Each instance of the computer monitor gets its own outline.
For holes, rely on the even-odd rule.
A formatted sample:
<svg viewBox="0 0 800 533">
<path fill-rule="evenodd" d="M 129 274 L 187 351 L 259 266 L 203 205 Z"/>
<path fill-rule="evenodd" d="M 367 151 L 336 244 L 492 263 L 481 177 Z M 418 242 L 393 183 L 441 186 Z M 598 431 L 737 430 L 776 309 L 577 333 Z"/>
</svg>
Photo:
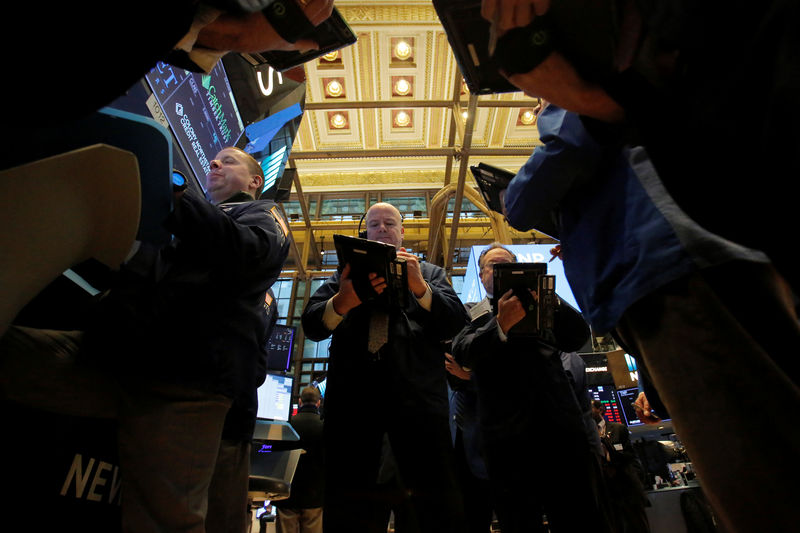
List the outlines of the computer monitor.
<svg viewBox="0 0 800 533">
<path fill-rule="evenodd" d="M 166 119 L 178 144 L 201 187 L 205 190 L 206 176 L 210 170 L 210 162 L 221 149 L 236 145 L 244 130 L 244 125 L 235 101 L 231 86 L 222 63 L 218 63 L 209 74 L 197 74 L 160 61 L 145 77 L 160 110 L 162 120 Z"/>
<path fill-rule="evenodd" d="M 617 391 L 613 385 L 596 385 L 587 388 L 591 401 L 598 400 L 604 405 L 605 409 L 604 416 L 607 421 L 623 424 L 625 424 L 615 392 Z"/>
<path fill-rule="evenodd" d="M 615 391 L 619 401 L 619 405 L 622 411 L 626 424 L 630 427 L 645 425 L 639 418 L 636 411 L 633 406 L 634 401 L 637 399 L 640 391 L 638 387 L 632 387 L 628 388 L 623 388 Z M 664 422 L 669 421 L 672 419 L 666 418 L 661 420 Z"/>
<path fill-rule="evenodd" d="M 616 392 L 623 415 L 625 419 L 625 423 L 629 426 L 636 426 L 643 425 L 643 423 L 638 417 L 632 404 L 636 399 L 639 393 L 638 387 L 633 387 L 617 390 Z"/>
<path fill-rule="evenodd" d="M 285 422 L 289 420 L 292 406 L 292 395 L 293 377 L 278 374 L 268 373 L 263 384 L 257 390 L 258 402 L 257 418 L 262 420 L 279 421 Z"/>
<path fill-rule="evenodd" d="M 285 372 L 289 370 L 291 362 L 293 343 L 296 330 L 295 326 L 290 326 L 279 324 L 275 324 L 265 346 L 267 353 L 267 370 Z"/>
</svg>

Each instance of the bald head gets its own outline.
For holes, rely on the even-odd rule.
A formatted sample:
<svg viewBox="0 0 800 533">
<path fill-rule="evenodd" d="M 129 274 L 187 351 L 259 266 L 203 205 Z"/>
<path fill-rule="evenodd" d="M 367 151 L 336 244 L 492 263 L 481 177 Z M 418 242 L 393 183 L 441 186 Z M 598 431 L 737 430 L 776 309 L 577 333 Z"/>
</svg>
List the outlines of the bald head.
<svg viewBox="0 0 800 533">
<path fill-rule="evenodd" d="M 400 211 L 394 206 L 388 203 L 383 202 L 375 204 L 369 208 L 365 217 L 368 239 L 379 241 L 392 245 L 398 248 L 402 245 L 404 231 L 402 225 L 402 217 Z"/>
</svg>

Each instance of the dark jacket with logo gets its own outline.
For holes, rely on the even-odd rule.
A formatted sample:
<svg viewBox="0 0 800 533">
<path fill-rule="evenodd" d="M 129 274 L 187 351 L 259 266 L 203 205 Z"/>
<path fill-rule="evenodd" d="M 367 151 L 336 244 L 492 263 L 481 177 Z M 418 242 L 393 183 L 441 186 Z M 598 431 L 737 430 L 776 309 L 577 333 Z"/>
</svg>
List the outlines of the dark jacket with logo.
<svg viewBox="0 0 800 533">
<path fill-rule="evenodd" d="M 270 325 L 265 306 L 265 294 L 278 277 L 288 253 L 289 245 L 285 224 L 272 201 L 254 201 L 246 193 L 239 193 L 217 207 L 195 192 L 187 189 L 164 225 L 175 237 L 171 243 L 160 248 L 144 246 L 122 270 L 118 280 L 101 302 L 86 335 L 86 355 L 117 372 L 121 378 L 183 384 L 233 398 L 244 406 L 241 423 L 244 434 L 255 417 L 257 387 L 263 381 L 266 366 L 264 346 Z"/>
</svg>

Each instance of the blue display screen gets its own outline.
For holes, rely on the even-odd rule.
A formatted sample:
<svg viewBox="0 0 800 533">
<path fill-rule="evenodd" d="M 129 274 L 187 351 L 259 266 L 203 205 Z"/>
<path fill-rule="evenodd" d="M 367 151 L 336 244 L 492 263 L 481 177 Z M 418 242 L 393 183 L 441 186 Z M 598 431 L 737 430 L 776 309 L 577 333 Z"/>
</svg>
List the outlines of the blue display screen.
<svg viewBox="0 0 800 533">
<path fill-rule="evenodd" d="M 235 102 L 230 84 L 221 61 L 209 74 L 198 74 L 161 62 L 148 73 L 145 78 L 164 114 L 175 138 L 202 188 L 205 190 L 205 178 L 210 170 L 210 162 L 221 149 L 235 145 L 244 131 L 244 125 Z"/>
<path fill-rule="evenodd" d="M 295 330 L 294 326 L 288 326 L 276 324 L 273 328 L 265 347 L 267 352 L 267 370 L 288 371 L 291 363 L 292 349 Z"/>
</svg>

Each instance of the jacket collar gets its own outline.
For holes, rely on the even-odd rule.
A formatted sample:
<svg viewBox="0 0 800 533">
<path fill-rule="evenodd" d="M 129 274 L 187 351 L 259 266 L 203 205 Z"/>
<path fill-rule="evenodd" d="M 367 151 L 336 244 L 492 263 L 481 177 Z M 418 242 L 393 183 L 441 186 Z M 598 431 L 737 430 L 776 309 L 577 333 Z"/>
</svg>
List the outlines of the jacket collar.
<svg viewBox="0 0 800 533">
<path fill-rule="evenodd" d="M 238 191 L 233 195 L 229 198 L 217 205 L 233 203 L 239 203 L 253 201 L 256 199 L 251 195 L 243 191 Z"/>
</svg>

